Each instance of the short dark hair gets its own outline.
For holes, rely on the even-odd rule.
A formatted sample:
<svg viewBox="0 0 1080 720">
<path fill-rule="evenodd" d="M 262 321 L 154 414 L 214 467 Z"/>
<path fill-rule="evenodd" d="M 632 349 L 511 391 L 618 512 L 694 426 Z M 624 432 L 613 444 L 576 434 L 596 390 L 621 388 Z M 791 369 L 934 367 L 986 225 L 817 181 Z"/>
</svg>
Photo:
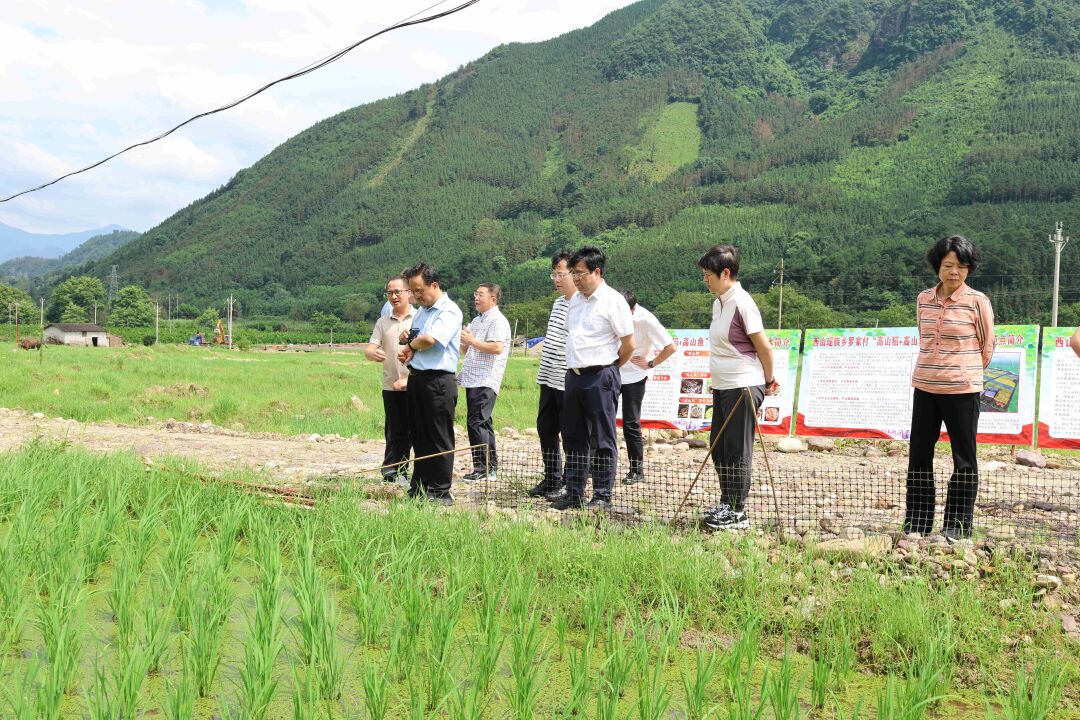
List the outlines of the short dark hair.
<svg viewBox="0 0 1080 720">
<path fill-rule="evenodd" d="M 413 277 L 420 276 L 425 286 L 429 286 L 439 282 L 439 273 L 435 268 L 425 263 L 419 263 L 403 271 L 402 275 L 407 280 L 411 280 Z"/>
<path fill-rule="evenodd" d="M 716 245 L 704 253 L 697 262 L 699 268 L 710 271 L 720 276 L 725 268 L 729 271 L 731 280 L 738 278 L 740 263 L 740 255 L 738 249 L 732 245 Z"/>
<path fill-rule="evenodd" d="M 497 305 L 501 299 L 501 286 L 495 283 L 480 283 L 477 288 L 483 288 L 489 291 L 490 294 L 494 296 L 495 302 Z"/>
<path fill-rule="evenodd" d="M 584 246 L 572 254 L 568 263 L 568 267 L 572 268 L 583 261 L 589 272 L 600 269 L 600 274 L 603 275 L 606 262 L 606 257 L 601 249 L 595 246 Z"/>
<path fill-rule="evenodd" d="M 969 272 L 975 272 L 982 258 L 974 245 L 969 239 L 961 235 L 951 235 L 942 238 L 935 243 L 927 253 L 926 258 L 936 274 L 939 272 L 942 261 L 949 252 L 955 252 L 959 261 L 968 268 Z"/>
<path fill-rule="evenodd" d="M 568 250 L 563 249 L 556 252 L 551 258 L 551 268 L 553 269 L 557 267 L 559 263 L 565 261 L 569 268 L 572 255 Z"/>
<path fill-rule="evenodd" d="M 406 277 L 402 274 L 398 274 L 391 277 L 386 281 L 386 285 L 388 285 L 395 280 L 400 281 L 408 288 L 408 281 Z"/>
<path fill-rule="evenodd" d="M 636 306 L 637 302 L 635 294 L 629 289 L 620 289 L 619 291 L 624 298 L 628 304 L 632 311 Z"/>
</svg>

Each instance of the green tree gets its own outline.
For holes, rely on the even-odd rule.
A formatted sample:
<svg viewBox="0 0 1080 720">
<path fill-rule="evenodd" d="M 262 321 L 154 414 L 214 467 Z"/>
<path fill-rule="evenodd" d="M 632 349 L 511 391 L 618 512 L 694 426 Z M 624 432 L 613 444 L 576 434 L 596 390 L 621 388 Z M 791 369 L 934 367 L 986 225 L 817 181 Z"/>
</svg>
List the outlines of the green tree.
<svg viewBox="0 0 1080 720">
<path fill-rule="evenodd" d="M 207 307 L 196 319 L 196 325 L 200 328 L 208 328 L 212 330 L 216 325 L 220 317 L 219 311 L 214 307 Z"/>
<path fill-rule="evenodd" d="M 154 306 L 147 292 L 140 287 L 132 285 L 120 289 L 113 303 L 109 318 L 110 324 L 120 327 L 143 327 L 151 325 L 154 321 Z"/>
<path fill-rule="evenodd" d="M 106 293 L 105 287 L 101 280 L 95 277 L 83 275 L 69 278 L 60 284 L 53 290 L 46 313 L 46 319 L 52 322 L 62 321 L 63 316 L 67 313 L 69 305 L 74 305 L 83 311 L 84 318 L 95 305 L 101 306 L 105 305 Z"/>
<path fill-rule="evenodd" d="M 11 286 L 0 284 L 0 313 L 3 313 L 6 322 L 7 312 L 10 305 L 17 304 L 20 306 L 20 314 L 24 314 L 35 305 L 31 297 L 25 292 L 17 288 Z"/>
<path fill-rule="evenodd" d="M 88 318 L 86 310 L 72 302 L 67 305 L 56 320 L 61 323 L 86 323 Z"/>
<path fill-rule="evenodd" d="M 311 317 L 312 324 L 319 330 L 330 332 L 338 329 L 342 325 L 342 320 L 336 315 L 332 313 L 325 313 L 317 311 Z"/>
<path fill-rule="evenodd" d="M 174 312 L 174 316 L 181 319 L 194 319 L 198 317 L 199 313 L 198 309 L 195 305 L 188 303 L 181 303 Z"/>
</svg>

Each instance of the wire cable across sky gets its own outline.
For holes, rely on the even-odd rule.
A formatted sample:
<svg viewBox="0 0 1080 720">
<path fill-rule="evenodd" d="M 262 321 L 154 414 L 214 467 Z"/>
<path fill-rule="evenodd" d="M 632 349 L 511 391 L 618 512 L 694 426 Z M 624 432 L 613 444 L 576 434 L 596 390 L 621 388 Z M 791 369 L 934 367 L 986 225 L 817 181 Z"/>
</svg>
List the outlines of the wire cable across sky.
<svg viewBox="0 0 1080 720">
<path fill-rule="evenodd" d="M 37 186 L 0 199 L 0 203 L 4 203 L 24 195 L 41 190 L 72 176 L 86 172 L 136 148 L 154 143 L 168 136 L 192 122 L 233 108 L 253 98 L 278 84 L 304 76 L 336 61 L 358 47 L 380 36 L 399 29 L 431 22 L 450 16 L 480 2 L 480 0 L 467 0 L 447 10 L 421 17 L 419 16 L 447 3 L 450 0 L 440 0 L 435 3 L 340 50 L 297 71 L 268 83 L 238 99 L 214 109 L 195 115 L 154 137 L 128 146 L 94 163 L 70 172 Z"/>
</svg>

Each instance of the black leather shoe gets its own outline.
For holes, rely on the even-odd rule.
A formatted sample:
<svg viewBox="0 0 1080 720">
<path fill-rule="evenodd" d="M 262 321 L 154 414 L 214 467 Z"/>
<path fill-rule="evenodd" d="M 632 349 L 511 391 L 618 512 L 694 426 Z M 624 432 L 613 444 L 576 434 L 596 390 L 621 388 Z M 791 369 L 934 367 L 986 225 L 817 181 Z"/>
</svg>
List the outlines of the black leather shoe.
<svg viewBox="0 0 1080 720">
<path fill-rule="evenodd" d="M 584 507 L 589 510 L 604 511 L 611 510 L 612 504 L 609 499 L 601 497 L 595 497 Z"/>
<path fill-rule="evenodd" d="M 553 489 L 544 495 L 545 499 L 552 502 L 559 500 L 566 495 L 566 489 L 564 485 Z"/>
<path fill-rule="evenodd" d="M 562 497 L 552 502 L 551 507 L 556 510 L 579 509 L 585 507 L 585 501 L 584 497 L 576 495 L 564 494 Z"/>
<path fill-rule="evenodd" d="M 557 486 L 547 481 L 542 481 L 530 489 L 526 493 L 528 497 L 543 497 L 557 489 Z"/>
</svg>

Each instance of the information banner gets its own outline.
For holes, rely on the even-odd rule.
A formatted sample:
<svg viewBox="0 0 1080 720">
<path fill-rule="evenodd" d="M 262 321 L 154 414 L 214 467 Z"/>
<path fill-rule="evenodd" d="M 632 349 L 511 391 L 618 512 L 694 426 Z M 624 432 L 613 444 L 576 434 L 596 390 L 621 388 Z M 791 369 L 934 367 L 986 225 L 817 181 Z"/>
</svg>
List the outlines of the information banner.
<svg viewBox="0 0 1080 720">
<path fill-rule="evenodd" d="M 710 429 L 713 421 L 709 359 L 710 347 L 708 330 L 677 329 L 669 330 L 677 351 L 650 374 L 642 404 L 642 427 L 657 429 L 681 429 L 689 431 L 704 431 Z M 801 332 L 797 330 L 765 330 L 774 347 L 774 373 L 781 386 L 781 394 L 766 399 L 759 410 L 762 432 L 774 434 L 790 434 Z M 618 418 L 621 425 L 622 409 L 620 401 Z"/>
<path fill-rule="evenodd" d="M 912 401 L 911 375 L 918 356 L 919 340 L 917 328 L 838 329 L 815 329 L 806 331 L 803 354 L 803 372 L 798 401 L 796 434 L 843 437 L 909 439 Z M 979 443 L 1029 444 L 1033 438 L 1036 356 L 1038 325 L 997 326 L 996 352 L 984 375 L 984 388 L 980 401 Z"/>
<path fill-rule="evenodd" d="M 1039 397 L 1038 444 L 1040 448 L 1080 449 L 1080 360 L 1069 347 L 1069 340 L 1075 329 L 1058 327 L 1043 329 Z"/>
</svg>

